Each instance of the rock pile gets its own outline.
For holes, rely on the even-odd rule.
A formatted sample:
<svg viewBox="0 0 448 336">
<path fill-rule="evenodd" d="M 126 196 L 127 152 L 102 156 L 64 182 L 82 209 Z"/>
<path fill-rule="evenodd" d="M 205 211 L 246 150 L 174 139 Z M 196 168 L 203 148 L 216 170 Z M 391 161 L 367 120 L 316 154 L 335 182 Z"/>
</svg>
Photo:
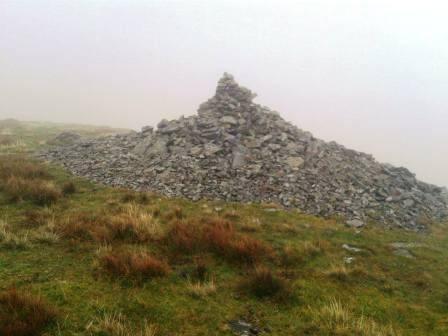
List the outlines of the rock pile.
<svg viewBox="0 0 448 336">
<path fill-rule="evenodd" d="M 444 187 L 442 187 L 442 197 L 444 197 L 446 201 L 447 205 L 448 203 L 448 188 Z"/>
<path fill-rule="evenodd" d="M 441 195 L 442 189 L 419 181 L 407 169 L 379 163 L 370 155 L 348 149 L 334 142 L 325 142 L 285 121 L 276 112 L 252 102 L 255 95 L 251 91 L 238 85 L 230 74 L 224 74 L 218 83 L 215 95 L 200 106 L 197 115 L 172 121 L 162 120 L 155 131 L 152 127 L 145 127 L 139 132 L 93 140 L 79 140 L 74 143 L 50 149 L 43 156 L 52 161 L 59 162 L 73 173 L 106 184 L 160 192 L 168 196 L 182 196 L 195 200 L 202 198 L 249 202 L 275 202 L 287 207 L 294 207 L 308 213 L 326 216 L 341 215 L 356 227 L 361 226 L 369 220 L 375 220 L 391 225 L 412 229 L 423 229 L 423 218 L 440 218 L 447 215 L 447 203 Z"/>
</svg>

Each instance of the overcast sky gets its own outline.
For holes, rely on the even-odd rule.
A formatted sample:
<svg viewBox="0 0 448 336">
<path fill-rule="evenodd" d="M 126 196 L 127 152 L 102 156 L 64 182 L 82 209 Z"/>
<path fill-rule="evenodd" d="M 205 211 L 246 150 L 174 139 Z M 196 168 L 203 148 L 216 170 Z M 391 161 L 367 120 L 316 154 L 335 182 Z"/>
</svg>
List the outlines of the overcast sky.
<svg viewBox="0 0 448 336">
<path fill-rule="evenodd" d="M 195 113 L 198 105 L 212 95 L 217 81 L 224 71 L 231 72 L 240 83 L 258 93 L 257 102 L 279 111 L 285 119 L 325 140 L 335 140 L 351 148 L 371 153 L 380 161 L 408 167 L 422 180 L 448 186 L 448 1 L 420 0 L 402 0 L 316 0 L 302 1 L 222 0 L 186 1 L 152 0 L 0 0 L 0 119 L 9 118 L 99 124 L 140 129 L 144 125 L 154 125 L 162 118 L 170 119 Z"/>
</svg>

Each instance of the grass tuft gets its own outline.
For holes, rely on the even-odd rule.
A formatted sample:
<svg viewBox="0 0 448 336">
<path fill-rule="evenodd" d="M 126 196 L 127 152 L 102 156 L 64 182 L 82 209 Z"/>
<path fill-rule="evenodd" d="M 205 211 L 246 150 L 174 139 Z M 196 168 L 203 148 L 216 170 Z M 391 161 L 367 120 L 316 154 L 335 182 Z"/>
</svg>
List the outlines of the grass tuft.
<svg viewBox="0 0 448 336">
<path fill-rule="evenodd" d="M 229 255 L 229 253 L 232 249 L 232 245 L 235 238 L 235 232 L 232 224 L 226 220 L 218 219 L 213 219 L 208 222 L 203 231 L 202 239 L 204 243 L 209 249 L 218 253 L 222 255 Z"/>
<path fill-rule="evenodd" d="M 49 325 L 55 321 L 57 315 L 55 309 L 50 306 L 40 298 L 31 295 L 26 293 L 20 293 L 15 289 L 10 289 L 0 294 L 0 335 L 5 336 L 33 336 L 40 335 Z"/>
<path fill-rule="evenodd" d="M 48 205 L 56 202 L 61 195 L 61 191 L 50 181 L 31 179 L 27 179 L 15 176 L 10 176 L 0 188 L 8 194 L 13 202 L 17 202 L 25 200 L 29 200 L 41 206 Z"/>
<path fill-rule="evenodd" d="M 372 278 L 365 269 L 358 265 L 354 267 L 349 267 L 345 265 L 336 265 L 332 264 L 324 273 L 329 278 L 336 280 L 340 282 L 347 282 L 358 279 L 363 279 Z"/>
<path fill-rule="evenodd" d="M 96 335 L 119 336 L 157 336 L 157 327 L 153 324 L 144 321 L 143 325 L 140 330 L 136 331 L 131 328 L 131 323 L 127 321 L 123 315 L 118 313 L 112 314 L 105 314 L 100 318 L 92 322 L 88 325 L 86 329 L 92 334 Z"/>
<path fill-rule="evenodd" d="M 281 265 L 287 270 L 288 270 L 302 264 L 304 262 L 304 258 L 302 254 L 302 251 L 296 246 L 289 244 L 285 246 L 284 246 L 280 253 L 279 252 L 280 261 Z"/>
<path fill-rule="evenodd" d="M 28 234 L 18 234 L 11 231 L 10 227 L 6 221 L 0 219 L 0 245 L 5 248 L 10 249 L 25 249 L 30 247 L 30 242 L 28 238 Z"/>
<path fill-rule="evenodd" d="M 254 264 L 258 262 L 264 258 L 266 258 L 272 255 L 271 249 L 264 243 L 257 239 L 253 238 L 249 236 L 243 236 L 232 246 L 234 258 L 239 261 L 244 262 L 250 264 Z"/>
<path fill-rule="evenodd" d="M 271 248 L 261 241 L 246 235 L 238 235 L 229 221 L 218 218 L 214 218 L 206 221 L 201 226 L 195 222 L 189 221 L 175 221 L 167 235 L 167 243 L 177 251 L 191 254 L 199 251 L 208 252 L 212 252 L 229 260 L 253 264 L 271 255 Z"/>
<path fill-rule="evenodd" d="M 112 233 L 114 239 L 123 240 L 129 240 L 139 242 L 144 242 L 153 239 L 160 239 L 163 234 L 162 228 L 158 221 L 148 212 L 142 209 L 134 203 L 133 203 L 126 206 L 122 212 L 107 219 L 109 228 Z"/>
<path fill-rule="evenodd" d="M 49 207 L 42 207 L 44 208 L 32 209 L 27 210 L 24 214 L 25 219 L 23 223 L 24 226 L 32 228 L 39 227 L 44 225 L 48 225 L 55 226 L 56 214 L 54 209 Z"/>
<path fill-rule="evenodd" d="M 176 252 L 193 253 L 199 250 L 201 242 L 201 232 L 197 225 L 190 222 L 184 221 L 175 221 L 171 226 L 167 234 L 166 239 L 167 242 Z"/>
<path fill-rule="evenodd" d="M 165 262 L 160 260 L 153 256 L 142 253 L 137 253 L 126 251 L 106 251 L 99 255 L 99 264 L 109 274 L 121 277 L 125 277 L 142 280 L 154 277 L 158 277 L 166 275 L 169 271 L 169 267 Z"/>
<path fill-rule="evenodd" d="M 0 157 L 0 180 L 4 181 L 12 177 L 24 178 L 29 179 L 47 179 L 51 177 L 48 167 L 42 163 L 24 156 L 20 155 L 4 155 Z"/>
<path fill-rule="evenodd" d="M 201 281 L 193 282 L 190 280 L 188 280 L 187 289 L 188 292 L 192 297 L 197 298 L 202 298 L 202 299 L 214 294 L 217 290 L 215 283 L 213 279 L 211 279 L 207 281 Z"/>
<path fill-rule="evenodd" d="M 164 232 L 159 222 L 147 211 L 134 204 L 128 204 L 116 214 L 102 215 L 93 215 L 80 212 L 69 215 L 62 219 L 58 226 L 58 230 L 63 237 L 72 239 L 83 240 L 87 240 L 99 242 L 126 241 L 139 243 L 151 240 L 157 240 L 161 238 Z"/>
<path fill-rule="evenodd" d="M 255 268 L 254 272 L 250 275 L 248 279 L 244 280 L 241 284 L 241 288 L 248 291 L 254 295 L 259 298 L 272 297 L 284 300 L 290 296 L 290 289 L 288 283 L 282 278 L 278 276 L 270 269 L 264 266 L 260 266 Z"/>
<path fill-rule="evenodd" d="M 66 195 L 71 195 L 77 192 L 77 188 L 76 184 L 72 181 L 66 181 L 62 186 L 62 191 L 63 195 L 68 196 Z"/>
<path fill-rule="evenodd" d="M 313 325 L 319 332 L 319 334 L 344 335 L 382 336 L 398 336 L 399 334 L 394 330 L 392 326 L 381 326 L 373 320 L 363 315 L 357 316 L 339 301 L 334 299 L 318 309 L 310 309 L 311 316 L 313 316 Z"/>
</svg>

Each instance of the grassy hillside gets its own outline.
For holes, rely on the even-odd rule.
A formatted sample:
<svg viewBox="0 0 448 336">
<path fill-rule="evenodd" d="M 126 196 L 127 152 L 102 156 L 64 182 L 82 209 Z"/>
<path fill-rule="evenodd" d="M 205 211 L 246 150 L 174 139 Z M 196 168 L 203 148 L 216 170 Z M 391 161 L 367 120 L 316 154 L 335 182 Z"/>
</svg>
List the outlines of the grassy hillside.
<svg viewBox="0 0 448 336">
<path fill-rule="evenodd" d="M 0 153 L 7 153 L 32 150 L 40 147 L 46 145 L 49 140 L 51 140 L 63 131 L 71 131 L 79 134 L 85 137 L 95 137 L 113 134 L 130 132 L 125 129 L 116 129 L 108 127 L 72 124 L 68 124 L 44 122 L 22 121 L 11 119 L 5 120 L 0 120 Z"/>
<path fill-rule="evenodd" d="M 134 192 L 97 185 L 70 175 L 59 168 L 36 162 L 20 154 L 0 155 L 0 335 L 233 335 L 228 322 L 243 320 L 258 328 L 263 335 L 448 335 L 448 231 L 446 225 L 433 224 L 427 233 L 422 234 L 371 227 L 358 231 L 346 227 L 336 219 L 326 220 L 278 208 L 270 204 L 247 205 L 208 201 L 192 202 L 181 199 L 168 199 L 155 194 Z M 29 141 L 40 141 L 41 135 L 31 135 Z"/>
</svg>

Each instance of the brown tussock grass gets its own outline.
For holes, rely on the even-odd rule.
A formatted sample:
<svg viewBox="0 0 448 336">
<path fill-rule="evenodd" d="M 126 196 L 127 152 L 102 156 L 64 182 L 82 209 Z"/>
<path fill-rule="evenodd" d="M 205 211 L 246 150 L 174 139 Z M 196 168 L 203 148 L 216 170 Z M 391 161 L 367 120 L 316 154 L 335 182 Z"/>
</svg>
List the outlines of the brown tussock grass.
<svg viewBox="0 0 448 336">
<path fill-rule="evenodd" d="M 167 233 L 166 240 L 171 247 L 177 252 L 189 253 L 191 254 L 199 251 L 201 242 L 201 231 L 199 227 L 195 224 L 190 221 L 175 221 L 171 226 Z"/>
<path fill-rule="evenodd" d="M 102 218 L 100 217 L 83 213 L 74 213 L 66 216 L 61 220 L 56 229 L 63 238 L 81 240 L 101 242 L 110 242 L 112 239 L 112 235 Z"/>
<path fill-rule="evenodd" d="M 163 233 L 161 226 L 150 213 L 142 209 L 137 204 L 131 204 L 126 206 L 122 212 L 108 219 L 108 226 L 113 235 L 113 239 L 124 240 L 128 239 L 129 240 L 139 242 L 144 242 L 153 239 L 158 239 L 162 237 Z"/>
<path fill-rule="evenodd" d="M 167 263 L 153 256 L 143 253 L 138 253 L 126 251 L 115 251 L 106 251 L 99 255 L 99 264 L 106 272 L 112 275 L 122 277 L 126 277 L 143 280 L 148 278 L 164 276 L 168 273 L 170 269 Z"/>
<path fill-rule="evenodd" d="M 336 299 L 332 299 L 326 304 L 322 305 L 319 309 L 309 308 L 309 312 L 312 317 L 313 330 L 320 334 L 343 335 L 383 336 L 396 336 L 400 335 L 391 325 L 385 326 L 378 323 L 365 315 L 357 315 L 346 306 Z"/>
<path fill-rule="evenodd" d="M 307 241 L 302 244 L 303 245 L 298 246 L 298 251 L 302 256 L 310 258 L 315 257 L 319 255 L 325 254 L 329 250 L 331 246 L 330 242 L 326 240 L 318 239 L 319 240 L 311 241 Z"/>
<path fill-rule="evenodd" d="M 278 276 L 270 269 L 264 266 L 259 266 L 251 273 L 247 279 L 243 280 L 240 284 L 240 288 L 251 293 L 259 298 L 272 297 L 279 299 L 285 300 L 290 296 L 291 292 L 290 288 L 286 280 Z"/>
<path fill-rule="evenodd" d="M 123 241 L 136 242 L 140 243 L 160 239 L 164 233 L 160 223 L 148 212 L 135 204 L 130 204 L 123 207 L 117 214 L 100 214 L 90 215 L 82 213 L 75 213 L 67 216 L 63 219 L 58 227 L 61 236 L 71 239 L 86 240 L 101 242 Z"/>
<path fill-rule="evenodd" d="M 23 222 L 23 226 L 28 227 L 34 228 L 50 224 L 54 224 L 55 222 L 56 215 L 55 211 L 51 208 L 47 207 L 35 209 L 30 209 L 24 212 L 24 216 L 25 218 Z"/>
<path fill-rule="evenodd" d="M 4 220 L 0 219 L 0 245 L 5 248 L 12 249 L 25 249 L 31 246 L 30 241 L 28 236 L 28 232 L 22 233 L 20 234 L 12 231 L 10 225 Z"/>
<path fill-rule="evenodd" d="M 56 202 L 61 195 L 61 191 L 53 182 L 49 181 L 51 175 L 47 166 L 37 161 L 21 155 L 9 155 L 0 157 L 0 190 L 8 194 L 12 202 L 18 202 L 24 200 L 29 200 L 39 205 L 47 205 Z"/>
<path fill-rule="evenodd" d="M 289 244 L 283 247 L 279 254 L 279 260 L 282 266 L 287 270 L 304 263 L 305 259 L 301 251 L 297 246 Z"/>
<path fill-rule="evenodd" d="M 202 256 L 197 256 L 194 260 L 194 266 L 195 266 L 193 275 L 196 278 L 200 281 L 205 281 L 207 276 L 209 272 L 209 265 L 206 259 Z"/>
<path fill-rule="evenodd" d="M 156 325 L 144 321 L 143 326 L 138 330 L 133 330 L 130 324 L 123 315 L 118 313 L 113 314 L 106 314 L 100 318 L 93 321 L 86 327 L 87 331 L 92 331 L 96 333 L 101 333 L 101 335 L 105 334 L 111 336 L 157 336 L 157 329 Z"/>
<path fill-rule="evenodd" d="M 262 223 L 260 219 L 256 217 L 252 217 L 247 220 L 243 221 L 240 225 L 241 230 L 244 232 L 257 232 L 261 229 L 262 225 Z"/>
<path fill-rule="evenodd" d="M 232 224 L 226 220 L 217 218 L 219 219 L 211 219 L 204 228 L 202 235 L 202 239 L 205 245 L 211 250 L 224 255 L 229 254 L 229 252 L 232 248 L 232 245 L 236 237 L 235 231 Z"/>
<path fill-rule="evenodd" d="M 328 270 L 323 273 L 330 278 L 336 280 L 340 282 L 349 282 L 353 280 L 373 278 L 365 269 L 358 265 L 353 267 L 349 267 L 344 265 L 331 265 Z"/>
<path fill-rule="evenodd" d="M 162 216 L 164 221 L 166 222 L 170 222 L 174 220 L 180 220 L 185 218 L 185 215 L 183 209 L 180 207 L 174 207 L 173 209 Z"/>
<path fill-rule="evenodd" d="M 71 195 L 77 192 L 77 188 L 76 184 L 72 181 L 66 181 L 62 186 L 62 191 L 63 195 L 68 196 L 66 195 Z"/>
<path fill-rule="evenodd" d="M 190 295 L 195 298 L 202 298 L 202 299 L 212 295 L 216 293 L 217 289 L 215 283 L 216 282 L 212 279 L 208 280 L 201 281 L 195 282 L 190 281 L 192 280 L 188 280 L 187 286 L 187 290 Z"/>
<path fill-rule="evenodd" d="M 21 293 L 14 289 L 10 289 L 0 294 L 0 335 L 5 336 L 36 336 L 41 334 L 45 328 L 55 321 L 57 314 L 55 309 L 47 304 L 44 300 L 27 293 Z"/>
<path fill-rule="evenodd" d="M 229 260 L 251 264 L 255 264 L 262 259 L 272 256 L 272 249 L 265 243 L 255 238 L 242 234 L 238 234 L 234 229 L 233 224 L 223 218 L 211 218 L 213 219 L 204 220 L 199 223 L 191 221 L 175 221 L 172 225 L 166 237 L 167 242 L 175 251 L 187 253 L 208 252 L 212 252 Z"/>
<path fill-rule="evenodd" d="M 149 202 L 149 197 L 148 193 L 144 192 L 126 191 L 121 198 L 121 201 L 125 203 L 134 203 L 145 204 Z"/>
<path fill-rule="evenodd" d="M 0 180 L 6 180 L 11 177 L 16 177 L 28 179 L 49 179 L 51 176 L 47 166 L 35 160 L 29 158 L 22 155 L 6 155 L 1 157 L 0 158 Z"/>
<path fill-rule="evenodd" d="M 13 202 L 18 202 L 24 200 L 30 200 L 39 205 L 48 205 L 57 201 L 61 195 L 61 191 L 53 182 L 49 181 L 34 179 L 27 179 L 16 176 L 11 176 L 2 184 L 0 188 L 8 194 Z"/>
<path fill-rule="evenodd" d="M 254 264 L 258 262 L 262 259 L 272 256 L 272 249 L 267 245 L 263 242 L 257 239 L 253 238 L 249 236 L 243 236 L 233 244 L 232 249 L 233 255 L 236 260 L 250 264 Z"/>
<path fill-rule="evenodd" d="M 10 146 L 14 144 L 14 140 L 12 136 L 6 135 L 0 135 L 0 146 Z"/>
<path fill-rule="evenodd" d="M 224 212 L 222 216 L 223 216 L 224 219 L 235 221 L 239 220 L 241 217 L 241 215 L 235 210 L 228 210 Z"/>
</svg>

